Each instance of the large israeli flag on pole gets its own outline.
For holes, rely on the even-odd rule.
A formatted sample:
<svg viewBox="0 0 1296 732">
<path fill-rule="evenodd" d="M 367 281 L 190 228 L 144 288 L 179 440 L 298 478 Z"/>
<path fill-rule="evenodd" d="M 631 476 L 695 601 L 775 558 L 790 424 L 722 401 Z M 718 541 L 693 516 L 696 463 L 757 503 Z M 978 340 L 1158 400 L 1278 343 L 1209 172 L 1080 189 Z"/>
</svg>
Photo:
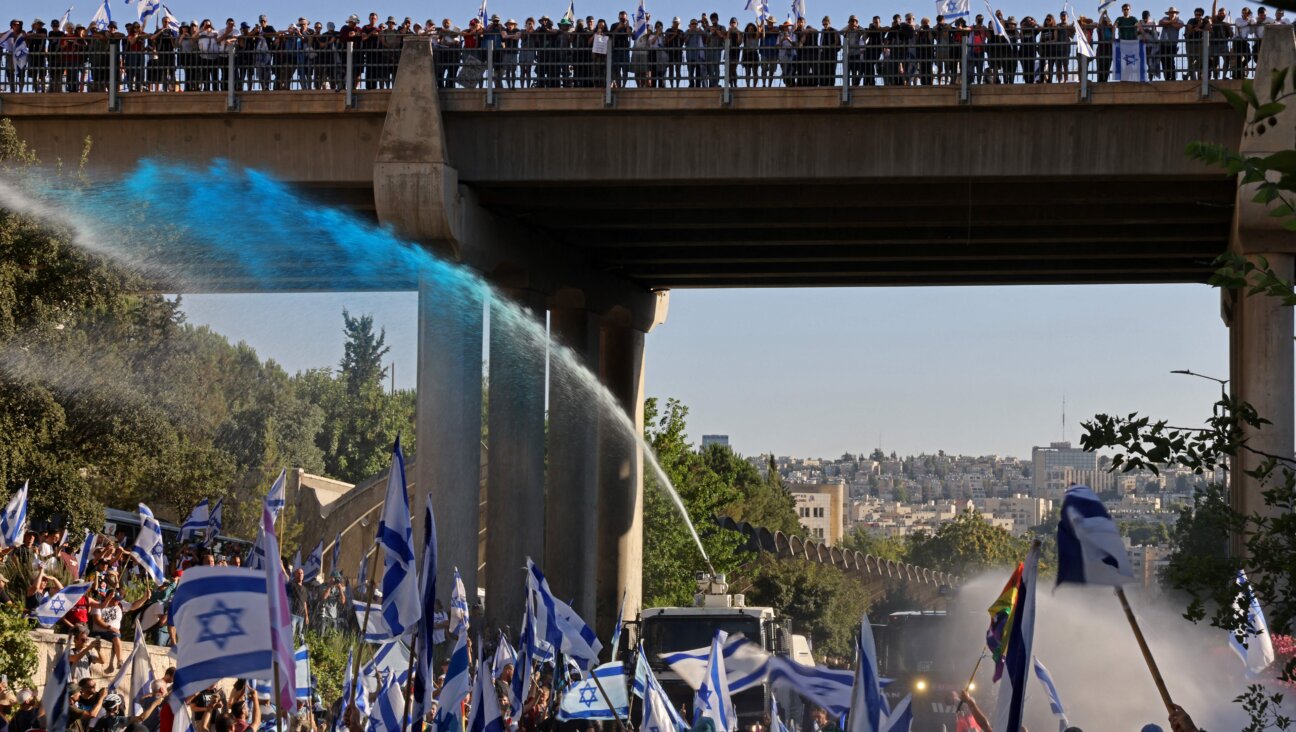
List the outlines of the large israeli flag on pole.
<svg viewBox="0 0 1296 732">
<path fill-rule="evenodd" d="M 4 512 L 0 516 L 0 548 L 15 547 L 20 546 L 26 529 L 28 505 L 28 483 L 24 482 L 23 486 L 12 495 Z"/>
<path fill-rule="evenodd" d="M 342 532 L 338 531 L 331 551 L 330 560 L 330 572 L 340 571 L 340 557 L 342 536 Z"/>
<path fill-rule="evenodd" d="M 619 716 L 624 719 L 629 715 L 629 707 L 623 665 L 619 662 L 611 662 L 595 668 L 591 677 L 575 683 L 564 693 L 558 716 L 559 721 L 574 720 L 614 720 Z M 611 707 L 599 691 L 600 682 L 612 703 Z M 598 682 L 594 680 L 593 675 L 598 676 Z"/>
<path fill-rule="evenodd" d="M 1050 673 L 1038 658 L 1033 658 L 1033 666 L 1035 675 L 1044 687 L 1048 697 L 1051 711 L 1059 720 L 1059 729 L 1064 731 L 1070 726 L 1059 694 Z"/>
<path fill-rule="evenodd" d="M 771 656 L 757 644 L 747 639 L 741 633 L 725 637 L 723 648 L 724 665 L 730 692 L 735 694 L 764 683 Z M 686 683 L 695 690 L 700 687 L 705 675 L 710 653 L 709 646 L 693 650 L 659 655 L 660 659 L 664 662 Z"/>
<path fill-rule="evenodd" d="M 876 647 L 871 626 L 866 614 L 862 619 L 856 650 L 856 667 L 852 688 L 850 711 L 848 717 L 849 729 L 845 732 L 884 732 L 883 719 L 891 713 L 883 694 L 877 664 Z"/>
<path fill-rule="evenodd" d="M 380 680 L 395 678 L 399 684 L 405 684 L 409 679 L 411 657 L 410 652 L 404 643 L 398 640 L 393 640 L 379 646 L 372 659 L 363 665 L 360 670 L 360 676 L 363 687 L 368 693 L 377 693 Z"/>
<path fill-rule="evenodd" d="M 951 22 L 959 18 L 966 18 L 970 16 L 970 0 L 937 0 L 936 5 L 936 15 L 943 15 L 946 22 Z"/>
<path fill-rule="evenodd" d="M 1130 560 L 1119 531 L 1099 498 L 1087 486 L 1073 486 L 1066 491 L 1061 509 L 1057 534 L 1058 554 L 1057 584 L 1070 583 L 1120 586 L 1133 580 Z"/>
<path fill-rule="evenodd" d="M 1147 69 L 1145 50 L 1141 40 L 1117 40 L 1117 55 L 1114 65 L 1114 77 L 1116 81 L 1145 82 L 1149 81 Z"/>
<path fill-rule="evenodd" d="M 45 729 L 55 732 L 66 732 L 69 720 L 69 694 L 70 668 L 69 649 L 59 654 L 47 679 L 41 703 L 46 718 Z"/>
<path fill-rule="evenodd" d="M 393 460 L 389 473 L 382 519 L 378 529 L 378 543 L 383 547 L 384 567 L 380 584 L 382 592 L 382 615 L 393 637 L 403 636 L 414 628 L 421 616 L 419 585 L 414 556 L 410 506 L 408 498 L 404 457 L 398 436 L 393 447 Z"/>
<path fill-rule="evenodd" d="M 712 720 L 716 732 L 734 732 L 737 720 L 735 713 L 724 667 L 721 636 L 718 631 L 713 639 L 705 677 L 702 685 L 696 692 L 694 702 L 695 717 L 694 724 L 699 720 L 704 718 Z"/>
<path fill-rule="evenodd" d="M 165 552 L 160 524 L 146 505 L 141 503 L 139 509 L 141 529 L 131 550 L 132 556 L 143 568 L 155 584 L 162 584 L 167 580 L 166 569 Z"/>
<path fill-rule="evenodd" d="M 270 616 L 265 572 L 245 568 L 222 566 L 197 566 L 186 571 L 176 587 L 169 617 L 174 630 L 176 662 L 174 693 L 187 699 L 224 678 L 265 678 L 273 676 L 270 628 Z"/>
<path fill-rule="evenodd" d="M 471 690 L 471 679 L 467 646 L 467 631 L 463 630 L 459 633 L 445 676 L 445 680 L 438 698 L 438 709 L 432 726 L 436 732 L 462 732 L 462 702 Z"/>
<path fill-rule="evenodd" d="M 155 679 L 140 623 L 138 618 L 135 623 L 135 631 L 133 647 L 125 662 L 121 665 L 117 674 L 108 686 L 109 690 L 127 691 L 130 704 L 128 714 L 140 715 L 146 705 L 147 697 L 152 691 L 152 686 Z M 129 670 L 131 675 L 128 688 L 123 689 L 126 674 Z"/>
<path fill-rule="evenodd" d="M 209 500 L 205 498 L 193 508 L 181 527 L 179 537 L 181 542 L 187 541 L 199 531 L 206 531 L 209 525 L 210 515 L 210 509 Z"/>
<path fill-rule="evenodd" d="M 94 551 L 97 543 L 97 534 L 92 531 L 88 531 L 77 557 L 76 576 L 78 579 L 84 576 L 93 558 Z"/>
<path fill-rule="evenodd" d="M 89 22 L 89 25 L 102 31 L 107 29 L 109 25 L 113 20 L 110 8 L 110 0 L 103 0 L 98 9 Z"/>
<path fill-rule="evenodd" d="M 427 610 L 435 606 L 438 564 L 436 524 L 430 490 L 425 496 L 424 527 L 424 543 L 419 578 L 419 594 L 425 612 L 421 615 L 415 639 L 417 661 L 413 680 L 411 720 L 422 721 L 432 706 L 434 691 L 433 644 L 435 613 Z"/>
<path fill-rule="evenodd" d="M 370 717 L 367 732 L 402 732 L 402 725 L 405 712 L 405 696 L 401 684 L 392 679 L 388 679 L 383 686 L 376 700 L 374 714 Z"/>
<path fill-rule="evenodd" d="M 1024 705 L 1033 649 L 1033 634 L 1035 622 L 1035 595 L 1038 573 L 1040 542 L 1035 540 L 1025 559 L 1021 579 L 1013 609 L 1014 622 L 1010 630 L 1011 636 L 1007 639 L 1008 647 L 1004 660 L 1004 672 L 999 682 L 999 693 L 991 727 L 996 730 L 1016 730 L 1021 728 L 1024 720 Z M 1063 522 L 1066 522 L 1066 507 L 1063 511 Z"/>
<path fill-rule="evenodd" d="M 537 602 L 535 610 L 536 635 L 552 646 L 557 651 L 576 661 L 584 671 L 596 664 L 602 646 L 594 632 L 569 605 L 556 598 L 550 590 L 545 576 L 529 557 L 527 563 L 527 579 L 529 591 L 533 593 Z"/>
<path fill-rule="evenodd" d="M 310 553 L 303 562 L 302 566 L 304 573 L 304 581 L 308 583 L 318 583 L 322 580 L 323 568 L 323 553 L 324 543 L 322 539 Z"/>
<path fill-rule="evenodd" d="M 46 599 L 34 610 L 33 614 L 41 626 L 48 628 L 58 623 L 87 593 L 91 588 L 91 583 L 79 583 L 66 586 Z"/>
<path fill-rule="evenodd" d="M 1240 590 L 1235 604 L 1238 609 L 1247 604 L 1245 636 L 1241 639 L 1229 632 L 1229 645 L 1243 662 L 1249 677 L 1258 674 L 1274 662 L 1275 656 L 1272 641 L 1262 609 L 1254 594 L 1248 592 L 1249 584 L 1245 571 L 1239 570 L 1236 580 Z M 1246 597 L 1250 594 L 1249 603 Z"/>
<path fill-rule="evenodd" d="M 160 10 L 161 0 L 138 0 L 137 5 L 137 9 L 139 21 L 142 26 Z"/>
</svg>

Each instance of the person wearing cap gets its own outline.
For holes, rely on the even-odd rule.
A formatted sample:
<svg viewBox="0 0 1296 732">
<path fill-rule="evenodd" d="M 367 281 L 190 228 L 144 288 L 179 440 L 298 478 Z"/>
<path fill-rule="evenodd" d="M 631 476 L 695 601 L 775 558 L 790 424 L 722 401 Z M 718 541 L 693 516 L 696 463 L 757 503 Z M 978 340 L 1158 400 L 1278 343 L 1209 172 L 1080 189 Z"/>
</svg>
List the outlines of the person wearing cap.
<svg viewBox="0 0 1296 732">
<path fill-rule="evenodd" d="M 678 88 L 681 80 L 681 64 L 685 37 L 681 17 L 674 16 L 669 27 L 665 28 L 661 38 L 661 51 L 662 65 L 659 75 L 663 85 L 672 88 Z"/>
<path fill-rule="evenodd" d="M 46 63 L 48 43 L 48 31 L 43 20 L 36 17 L 31 23 L 31 28 L 26 34 L 26 42 L 28 54 L 26 74 L 31 81 L 32 91 L 40 93 L 48 90 L 46 71 Z"/>
</svg>

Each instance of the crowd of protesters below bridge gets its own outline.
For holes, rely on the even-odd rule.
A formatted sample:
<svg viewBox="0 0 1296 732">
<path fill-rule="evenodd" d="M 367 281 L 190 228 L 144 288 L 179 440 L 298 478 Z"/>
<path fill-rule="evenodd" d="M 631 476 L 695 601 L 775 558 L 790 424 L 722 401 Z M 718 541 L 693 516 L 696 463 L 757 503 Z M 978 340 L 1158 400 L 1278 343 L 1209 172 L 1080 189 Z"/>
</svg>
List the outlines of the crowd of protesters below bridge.
<svg viewBox="0 0 1296 732">
<path fill-rule="evenodd" d="M 421 23 L 370 13 L 366 22 L 354 14 L 340 25 L 301 18 L 287 28 L 276 28 L 262 15 L 257 22 L 178 21 L 168 15 L 153 32 L 136 22 L 81 25 L 65 21 L 12 21 L 0 49 L 0 90 L 15 92 L 105 92 L 114 79 L 119 92 L 230 91 L 306 90 L 391 89 L 401 46 L 406 36 L 424 36 L 432 42 L 439 86 L 476 88 L 491 80 L 496 88 L 597 87 L 770 87 L 943 85 L 959 83 L 965 63 L 969 84 L 1076 82 L 1081 71 L 1077 40 L 1085 41 L 1095 52 L 1085 71 L 1093 82 L 1111 81 L 1114 51 L 1121 41 L 1141 40 L 1150 80 L 1250 78 L 1266 29 L 1290 26 L 1283 10 L 1242 8 L 1236 17 L 1224 8 L 1193 10 L 1184 18 L 1173 5 L 1160 14 L 1124 6 L 1116 17 L 1071 18 L 1066 11 L 1037 17 L 976 16 L 951 22 L 908 14 L 862 20 L 853 14 L 841 28 L 825 15 L 817 28 L 807 17 L 778 23 L 770 16 L 744 23 L 733 17 L 723 24 L 718 13 L 635 24 L 624 10 L 612 21 L 578 16 L 473 19 L 461 28 L 450 19 Z"/>
</svg>

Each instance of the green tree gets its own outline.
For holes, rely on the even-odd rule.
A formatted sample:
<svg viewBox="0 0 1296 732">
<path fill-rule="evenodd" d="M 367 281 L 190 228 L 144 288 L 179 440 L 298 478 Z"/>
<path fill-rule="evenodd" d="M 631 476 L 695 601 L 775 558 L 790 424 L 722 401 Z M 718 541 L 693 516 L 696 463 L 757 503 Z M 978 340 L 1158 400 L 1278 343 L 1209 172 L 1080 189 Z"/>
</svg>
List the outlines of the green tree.
<svg viewBox="0 0 1296 732">
<path fill-rule="evenodd" d="M 984 570 L 1014 565 L 1025 557 L 1029 544 L 1027 540 L 1015 537 L 1008 531 L 993 525 L 977 512 L 969 510 L 960 514 L 952 521 L 942 524 L 935 533 L 920 532 L 910 537 L 907 555 L 910 563 L 922 567 L 966 577 L 970 577 Z"/>
<path fill-rule="evenodd" d="M 815 563 L 792 560 L 778 560 L 768 557 L 762 558 L 748 592 L 749 604 L 774 607 L 780 614 L 792 620 L 795 632 L 810 636 L 817 653 L 850 657 L 853 652 L 854 634 L 862 616 L 869 607 L 868 596 L 860 584 L 836 568 Z"/>
<path fill-rule="evenodd" d="M 875 536 L 862 527 L 857 527 L 845 535 L 839 545 L 842 549 L 861 552 L 886 560 L 899 561 L 906 561 L 908 547 L 905 541 L 898 537 L 891 537 L 881 538 Z"/>
<path fill-rule="evenodd" d="M 376 385 L 381 389 L 381 383 L 387 372 L 386 368 L 382 366 L 382 359 L 390 350 L 385 344 L 385 328 L 376 335 L 373 330 L 373 316 L 367 314 L 353 319 L 345 308 L 342 313 L 347 340 L 344 346 L 344 355 L 340 365 L 341 372 L 345 378 L 348 393 L 353 396 L 359 396 Z"/>
</svg>

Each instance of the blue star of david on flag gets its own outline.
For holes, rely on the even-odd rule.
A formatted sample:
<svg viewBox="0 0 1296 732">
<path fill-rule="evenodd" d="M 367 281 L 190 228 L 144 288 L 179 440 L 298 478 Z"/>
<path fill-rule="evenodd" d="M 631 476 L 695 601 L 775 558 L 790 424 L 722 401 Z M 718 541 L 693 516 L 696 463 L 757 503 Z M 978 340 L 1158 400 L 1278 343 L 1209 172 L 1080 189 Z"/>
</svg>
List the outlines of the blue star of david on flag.
<svg viewBox="0 0 1296 732">
<path fill-rule="evenodd" d="M 579 703 L 587 707 L 599 702 L 595 689 L 587 688 L 581 688 L 579 696 Z"/>
<path fill-rule="evenodd" d="M 221 601 L 217 600 L 213 610 L 196 616 L 202 626 L 202 632 L 195 642 L 213 642 L 223 651 L 229 639 L 241 636 L 246 634 L 238 622 L 244 611 L 244 608 L 230 608 Z M 223 633 L 213 629 L 216 619 L 224 617 L 226 629 Z"/>
</svg>

